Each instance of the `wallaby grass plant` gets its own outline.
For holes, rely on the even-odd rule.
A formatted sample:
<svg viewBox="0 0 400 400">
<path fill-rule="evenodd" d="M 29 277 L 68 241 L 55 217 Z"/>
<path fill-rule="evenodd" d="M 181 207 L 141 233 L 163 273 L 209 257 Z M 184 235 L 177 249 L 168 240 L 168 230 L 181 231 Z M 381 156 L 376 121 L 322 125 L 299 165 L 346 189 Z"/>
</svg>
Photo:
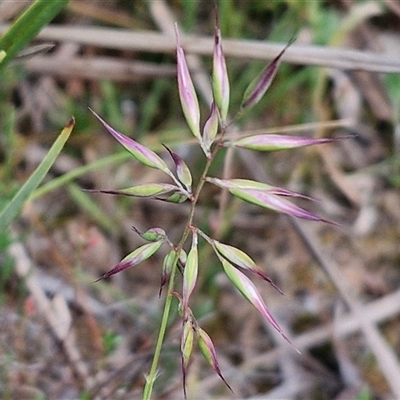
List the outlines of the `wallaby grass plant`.
<svg viewBox="0 0 400 400">
<path fill-rule="evenodd" d="M 249 256 L 240 249 L 211 238 L 195 224 L 195 210 L 204 184 L 210 183 L 230 192 L 234 196 L 261 207 L 309 220 L 333 223 L 311 213 L 289 201 L 290 197 L 310 198 L 298 193 L 259 182 L 245 179 L 225 179 L 209 176 L 209 170 L 218 152 L 225 147 L 237 147 L 258 151 L 276 151 L 332 142 L 338 139 L 316 139 L 291 136 L 262 134 L 243 137 L 230 137 L 229 130 L 233 123 L 248 110 L 258 103 L 269 87 L 278 69 L 282 56 L 293 40 L 277 56 L 254 80 L 245 91 L 241 107 L 231 120 L 228 115 L 229 109 L 230 89 L 227 70 L 217 20 L 214 36 L 213 66 L 212 75 L 213 99 L 209 117 L 201 129 L 199 104 L 179 38 L 179 32 L 176 26 L 177 50 L 177 71 L 178 89 L 183 113 L 190 130 L 197 140 L 206 158 L 205 166 L 197 182 L 193 182 L 191 172 L 183 159 L 168 147 L 164 146 L 172 159 L 175 170 L 170 169 L 164 159 L 148 148 L 114 129 L 95 112 L 91 110 L 111 135 L 135 158 L 144 165 L 164 172 L 171 182 L 147 183 L 119 190 L 93 190 L 103 193 L 147 198 L 175 203 L 190 202 L 191 208 L 179 243 L 173 243 L 162 228 L 154 227 L 143 233 L 133 228 L 147 243 L 134 250 L 99 279 L 107 278 L 128 268 L 135 266 L 151 257 L 164 244 L 171 248 L 163 260 L 160 289 L 160 295 L 165 286 L 167 290 L 162 318 L 150 371 L 146 378 L 143 399 L 150 399 L 156 378 L 161 351 L 174 298 L 178 299 L 179 314 L 182 318 L 181 353 L 183 388 L 186 398 L 186 375 L 195 342 L 210 365 L 230 389 L 222 374 L 212 340 L 200 326 L 190 307 L 199 272 L 198 242 L 200 236 L 211 246 L 228 278 L 236 288 L 286 340 L 290 342 L 270 312 L 254 284 L 241 270 L 246 270 L 271 284 L 282 293 Z M 182 287 L 178 288 L 175 277 L 179 272 L 182 276 Z M 187 254 L 183 248 L 190 238 L 190 247 Z"/>
</svg>

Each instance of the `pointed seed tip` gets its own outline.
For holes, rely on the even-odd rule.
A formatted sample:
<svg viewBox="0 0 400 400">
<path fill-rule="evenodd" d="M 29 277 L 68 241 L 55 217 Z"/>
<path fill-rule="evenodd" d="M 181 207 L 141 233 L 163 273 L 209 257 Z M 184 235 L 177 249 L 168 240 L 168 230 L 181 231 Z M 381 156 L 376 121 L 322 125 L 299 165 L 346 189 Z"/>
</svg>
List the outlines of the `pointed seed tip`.
<svg viewBox="0 0 400 400">
<path fill-rule="evenodd" d="M 329 220 L 321 218 L 319 221 L 320 222 L 326 223 L 333 226 L 339 227 L 343 227 L 343 225 L 334 221 Z"/>
<path fill-rule="evenodd" d="M 272 282 L 271 283 L 272 287 L 276 290 L 283 296 L 285 296 L 284 292 L 277 286 Z"/>
<path fill-rule="evenodd" d="M 70 120 L 68 122 L 65 127 L 66 128 L 72 128 L 75 124 L 75 120 L 74 116 L 71 116 Z"/>
<path fill-rule="evenodd" d="M 359 136 L 359 134 L 357 133 L 351 133 L 351 134 L 343 136 L 341 136 L 335 139 L 339 140 L 352 139 Z"/>
<path fill-rule="evenodd" d="M 141 232 L 134 226 L 132 226 L 131 229 L 136 233 L 139 235 L 141 235 Z"/>
<path fill-rule="evenodd" d="M 231 392 L 234 393 L 234 392 L 231 386 L 230 386 L 222 375 L 223 374 L 219 373 L 218 374 L 222 380 Z"/>
<path fill-rule="evenodd" d="M 182 46 L 180 46 L 179 33 L 178 24 L 176 21 L 174 24 L 174 28 L 177 44 L 177 46 L 178 48 Z"/>
<path fill-rule="evenodd" d="M 94 111 L 91 107 L 88 107 L 89 111 L 101 122 L 103 123 L 103 119 L 100 117 L 98 113 Z"/>
</svg>

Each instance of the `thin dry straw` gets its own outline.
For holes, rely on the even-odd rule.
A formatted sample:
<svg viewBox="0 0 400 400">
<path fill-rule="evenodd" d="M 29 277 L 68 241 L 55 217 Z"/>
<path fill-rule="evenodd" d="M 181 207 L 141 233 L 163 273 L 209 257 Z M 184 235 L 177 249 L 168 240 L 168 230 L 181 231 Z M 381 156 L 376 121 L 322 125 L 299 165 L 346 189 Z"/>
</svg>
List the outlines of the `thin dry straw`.
<svg viewBox="0 0 400 400">
<path fill-rule="evenodd" d="M 48 41 L 73 42 L 81 44 L 115 49 L 151 52 L 172 53 L 176 51 L 175 38 L 171 35 L 146 31 L 131 31 L 118 29 L 77 26 L 48 26 L 41 31 L 37 38 Z M 330 48 L 318 46 L 293 44 L 285 54 L 285 62 L 294 64 L 322 66 L 333 68 L 359 70 L 392 73 L 400 73 L 400 60 L 383 54 L 340 48 Z M 280 44 L 249 40 L 224 39 L 224 52 L 226 57 L 234 57 L 264 60 L 272 60 L 281 50 L 285 44 Z M 182 45 L 187 53 L 211 55 L 213 50 L 213 38 L 202 36 L 186 35 L 181 38 Z M 0 34 L 6 31 L 8 25 L 0 24 Z"/>
</svg>

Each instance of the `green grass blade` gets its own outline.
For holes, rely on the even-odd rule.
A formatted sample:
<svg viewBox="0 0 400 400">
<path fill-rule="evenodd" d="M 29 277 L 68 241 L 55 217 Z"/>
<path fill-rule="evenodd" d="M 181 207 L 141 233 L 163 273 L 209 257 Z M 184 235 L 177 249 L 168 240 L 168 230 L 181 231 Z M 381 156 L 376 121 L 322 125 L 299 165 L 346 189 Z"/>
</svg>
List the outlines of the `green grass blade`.
<svg viewBox="0 0 400 400">
<path fill-rule="evenodd" d="M 70 0 L 36 0 L 12 25 L 9 29 L 0 39 L 0 69 L 4 68 L 6 64 L 14 58 L 31 40 L 35 38 L 39 31 L 53 19 Z"/>
<path fill-rule="evenodd" d="M 127 152 L 123 152 L 116 154 L 102 158 L 91 163 L 77 168 L 49 181 L 38 188 L 34 192 L 30 198 L 30 200 L 35 200 L 47 194 L 56 189 L 61 187 L 86 174 L 92 171 L 101 169 L 107 166 L 124 162 L 132 158 L 131 154 Z"/>
<path fill-rule="evenodd" d="M 62 149 L 70 134 L 76 121 L 72 118 L 71 119 L 64 128 L 59 136 L 41 163 L 30 177 L 1 212 L 0 215 L 0 231 L 3 231 L 13 219 L 17 216 L 21 209 L 32 193 L 38 186 L 45 176 L 54 162 L 56 158 Z"/>
</svg>

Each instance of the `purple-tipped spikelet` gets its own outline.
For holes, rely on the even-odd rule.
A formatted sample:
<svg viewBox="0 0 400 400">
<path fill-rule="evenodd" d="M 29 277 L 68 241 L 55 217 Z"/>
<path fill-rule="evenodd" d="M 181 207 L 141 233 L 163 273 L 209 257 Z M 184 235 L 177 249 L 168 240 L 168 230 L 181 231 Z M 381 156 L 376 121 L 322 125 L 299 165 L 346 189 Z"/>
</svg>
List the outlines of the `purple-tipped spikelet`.
<svg viewBox="0 0 400 400">
<path fill-rule="evenodd" d="M 294 136 L 284 135 L 265 135 L 257 135 L 245 137 L 231 142 L 224 143 L 225 146 L 231 146 L 244 148 L 259 151 L 271 151 L 284 150 L 329 143 L 349 137 L 315 139 L 311 138 Z"/>
<path fill-rule="evenodd" d="M 175 28 L 177 44 L 177 71 L 178 89 L 183 113 L 190 129 L 194 136 L 201 142 L 200 127 L 200 111 L 197 97 L 190 74 L 183 49 L 180 44 L 179 35 L 177 24 L 175 24 Z"/>
<path fill-rule="evenodd" d="M 89 109 L 95 116 L 103 125 L 112 136 L 122 145 L 139 161 L 143 164 L 152 168 L 158 169 L 163 171 L 170 176 L 173 175 L 163 160 L 156 153 L 132 139 L 124 135 L 113 128 L 109 125 L 95 112 L 89 108 Z"/>
<path fill-rule="evenodd" d="M 177 262 L 178 257 L 177 259 L 176 251 L 172 250 L 164 257 L 163 264 L 161 278 L 159 293 L 159 297 L 161 296 L 162 290 L 165 285 L 169 282 L 171 271 L 174 265 L 174 262 Z"/>
<path fill-rule="evenodd" d="M 195 287 L 197 279 L 198 273 L 198 238 L 197 231 L 192 231 L 192 243 L 191 248 L 188 254 L 183 276 L 182 300 L 183 304 L 183 308 L 186 309 L 188 305 L 189 298 L 193 291 Z"/>
<path fill-rule="evenodd" d="M 190 359 L 192 353 L 194 338 L 194 329 L 193 329 L 191 316 L 189 316 L 183 320 L 183 330 L 181 338 L 181 353 L 182 375 L 182 379 L 184 395 L 185 400 L 187 396 L 186 393 L 186 379 L 188 367 Z"/>
<path fill-rule="evenodd" d="M 150 197 L 161 196 L 166 194 L 170 194 L 179 190 L 177 186 L 171 184 L 151 183 L 149 184 L 144 184 L 131 187 L 125 189 L 117 190 L 107 190 L 102 189 L 100 190 L 94 189 L 85 190 L 93 193 L 100 193 L 107 194 L 128 196 L 135 197 Z"/>
<path fill-rule="evenodd" d="M 227 117 L 229 105 L 230 93 L 230 89 L 228 76 L 225 59 L 222 47 L 221 40 L 221 36 L 220 29 L 216 25 L 214 36 L 213 64 L 212 81 L 214 100 L 219 111 L 221 120 L 223 125 L 225 125 Z"/>
<path fill-rule="evenodd" d="M 338 225 L 338 224 L 318 216 L 288 201 L 285 197 L 299 197 L 308 198 L 306 196 L 283 189 L 276 188 L 269 185 L 253 181 L 241 179 L 236 179 L 226 180 L 208 177 L 206 180 L 225 189 L 228 189 L 231 194 L 245 201 L 256 205 L 265 208 L 278 212 L 290 215 L 295 217 L 312 221 L 318 221 L 328 223 L 334 225 Z"/>
<path fill-rule="evenodd" d="M 289 46 L 295 41 L 294 37 L 284 48 L 272 61 L 259 75 L 249 86 L 246 90 L 243 97 L 242 105 L 242 109 L 251 107 L 258 103 L 264 95 L 270 86 L 276 74 L 281 61 L 283 55 Z"/>
<path fill-rule="evenodd" d="M 235 247 L 213 240 L 212 242 L 216 251 L 223 257 L 232 264 L 238 266 L 243 269 L 247 270 L 260 277 L 269 283 L 281 294 L 284 294 L 261 269 L 256 264 L 248 255 L 241 250 Z"/>
<path fill-rule="evenodd" d="M 229 390 L 234 392 L 223 376 L 219 365 L 215 348 L 211 339 L 209 335 L 201 328 L 197 327 L 196 329 L 198 342 L 199 347 L 203 355 L 209 364 L 219 376 L 225 384 L 229 389 Z"/>
<path fill-rule="evenodd" d="M 132 267 L 146 260 L 150 257 L 162 246 L 163 240 L 159 241 L 150 243 L 143 245 L 132 252 L 128 255 L 119 263 L 110 270 L 101 276 L 96 282 L 103 279 L 107 278 L 128 268 Z"/>
<path fill-rule="evenodd" d="M 220 179 L 211 177 L 207 177 L 206 180 L 207 181 L 223 188 L 228 189 L 251 189 L 263 191 L 267 193 L 276 195 L 281 196 L 289 197 L 300 198 L 306 199 L 311 201 L 315 201 L 315 199 L 311 197 L 292 191 L 256 181 L 245 179 Z"/>
<path fill-rule="evenodd" d="M 311 221 L 317 221 L 327 223 L 333 225 L 338 225 L 336 223 L 320 217 L 292 203 L 286 199 L 279 196 L 258 190 L 250 189 L 236 189 L 234 188 L 229 190 L 233 195 L 247 202 L 266 208 L 298 218 L 305 219 Z"/>
<path fill-rule="evenodd" d="M 293 346 L 292 344 L 271 314 L 267 308 L 261 296 L 252 281 L 245 275 L 236 268 L 224 258 L 220 258 L 220 261 L 226 274 L 233 284 L 238 290 L 261 314 L 281 335 L 285 340 Z"/>
<path fill-rule="evenodd" d="M 217 107 L 214 101 L 211 105 L 210 115 L 205 124 L 203 130 L 203 135 L 202 140 L 203 138 L 202 146 L 205 153 L 208 158 L 211 154 L 210 149 L 215 139 L 218 132 L 219 121 Z"/>
<path fill-rule="evenodd" d="M 176 169 L 176 176 L 179 182 L 179 184 L 183 185 L 184 190 L 189 194 L 191 194 L 192 186 L 192 176 L 190 170 L 182 158 L 177 154 L 171 150 L 168 146 L 164 145 L 164 146 L 169 153 L 174 162 Z"/>
</svg>

